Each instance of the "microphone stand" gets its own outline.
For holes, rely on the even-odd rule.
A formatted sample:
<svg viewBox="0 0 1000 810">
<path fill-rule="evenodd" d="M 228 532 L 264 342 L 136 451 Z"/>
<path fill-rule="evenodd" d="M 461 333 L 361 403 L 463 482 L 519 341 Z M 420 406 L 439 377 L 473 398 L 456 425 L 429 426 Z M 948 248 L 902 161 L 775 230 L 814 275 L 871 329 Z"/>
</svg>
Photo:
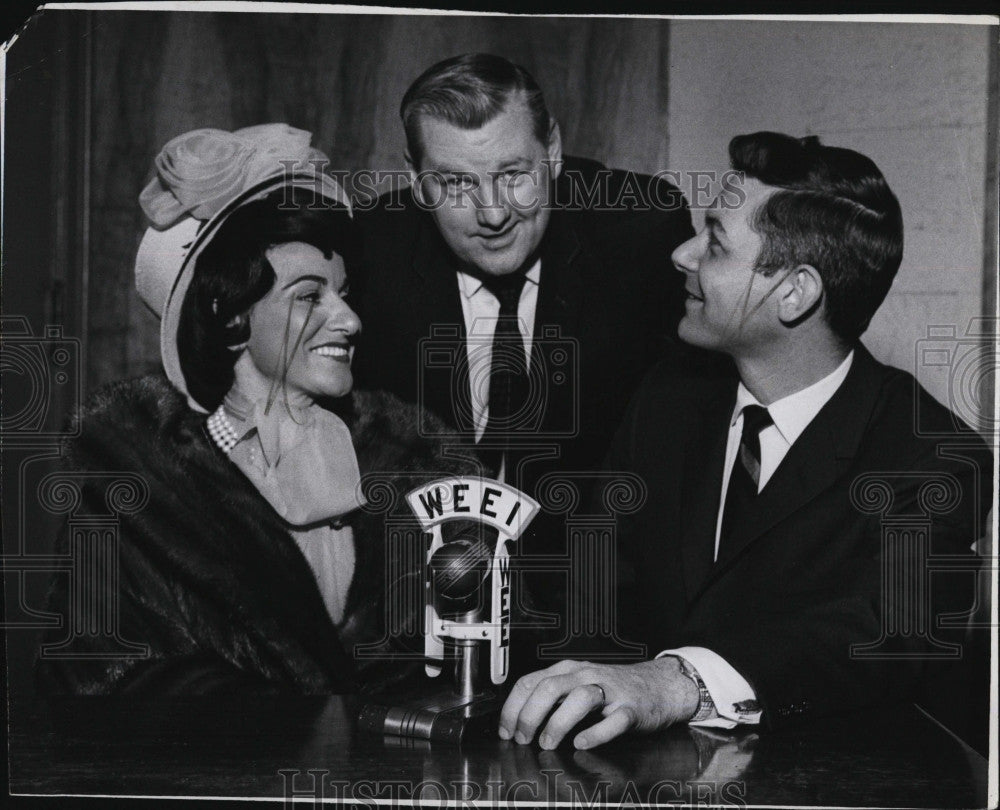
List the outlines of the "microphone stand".
<svg viewBox="0 0 1000 810">
<path fill-rule="evenodd" d="M 453 685 L 454 692 L 461 698 L 470 700 L 475 697 L 479 689 L 479 654 L 480 642 L 474 640 L 455 638 L 452 643 L 456 650 Z M 465 624 L 476 624 L 479 620 L 478 610 L 469 610 L 458 619 L 458 623 Z"/>
<path fill-rule="evenodd" d="M 454 662 L 451 687 L 431 689 L 394 705 L 366 704 L 359 715 L 361 729 L 371 732 L 457 744 L 467 737 L 472 729 L 479 733 L 495 728 L 502 702 L 497 691 L 483 685 L 480 675 L 480 652 L 488 642 L 481 607 L 466 607 L 479 600 L 481 583 L 472 592 L 457 599 L 445 610 L 447 595 L 441 592 L 455 582 L 446 576 L 434 576 L 439 572 L 432 568 L 433 597 L 442 615 L 436 622 L 436 632 L 444 641 L 445 658 L 452 657 Z M 450 543 L 440 547 L 448 551 L 462 543 Z M 464 549 L 460 556 L 470 556 Z"/>
<path fill-rule="evenodd" d="M 359 728 L 374 733 L 460 744 L 472 732 L 495 731 L 502 703 L 498 688 L 507 678 L 508 665 L 511 593 L 508 542 L 516 539 L 537 513 L 539 504 L 514 488 L 489 479 L 463 478 L 439 480 L 411 492 L 406 496 L 423 529 L 433 535 L 427 557 L 429 573 L 424 629 L 427 676 L 436 677 L 449 654 L 454 660 L 452 684 L 399 702 L 364 704 L 359 715 Z M 492 550 L 480 538 L 458 539 L 444 544 L 440 524 L 457 519 L 468 521 L 470 517 L 497 529 L 497 542 Z M 490 684 L 484 686 L 479 657 L 485 647 L 490 651 Z M 470 514 L 473 504 L 480 504 L 479 514 Z"/>
</svg>

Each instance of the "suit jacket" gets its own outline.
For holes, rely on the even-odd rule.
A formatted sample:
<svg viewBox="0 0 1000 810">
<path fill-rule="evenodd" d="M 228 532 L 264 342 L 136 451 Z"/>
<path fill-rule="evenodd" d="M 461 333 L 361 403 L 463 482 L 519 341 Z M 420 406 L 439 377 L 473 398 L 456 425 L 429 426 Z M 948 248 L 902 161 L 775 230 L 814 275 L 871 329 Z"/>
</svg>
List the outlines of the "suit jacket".
<svg viewBox="0 0 1000 810">
<path fill-rule="evenodd" d="M 917 632 L 923 625 L 940 641 L 955 641 L 933 621 L 941 612 L 969 610 L 973 575 L 967 571 L 925 579 L 921 531 L 929 529 L 928 553 L 976 561 L 970 548 L 983 531 L 990 500 L 993 458 L 979 437 L 964 429 L 907 374 L 878 363 L 859 345 L 846 380 L 797 440 L 758 497 L 753 511 L 712 560 L 727 436 L 738 380 L 730 361 L 691 367 L 661 365 L 650 373 L 631 404 L 613 446 L 608 469 L 638 472 L 649 488 L 643 508 L 620 522 L 620 552 L 627 581 L 620 606 L 623 635 L 647 644 L 649 654 L 684 645 L 706 646 L 723 657 L 752 684 L 769 724 L 849 710 L 898 697 L 915 697 L 941 667 L 927 657 L 935 645 Z M 876 656 L 867 656 L 854 646 L 882 640 Z M 912 604 L 902 584 L 927 590 Z M 898 540 L 884 548 L 883 530 L 897 531 Z M 936 436 L 915 435 L 914 419 L 919 411 L 923 430 Z M 896 587 L 885 586 L 883 565 L 896 576 Z"/>
<path fill-rule="evenodd" d="M 693 234 L 689 212 L 679 189 L 665 182 L 621 171 L 607 171 L 598 163 L 568 157 L 555 189 L 555 204 L 541 248 L 541 268 L 531 361 L 542 406 L 526 441 L 555 448 L 550 459 L 527 461 L 520 476 L 508 472 L 508 481 L 531 494 L 539 477 L 550 470 L 591 470 L 601 463 L 630 396 L 647 370 L 669 350 L 683 306 L 683 277 L 670 264 L 671 251 Z M 371 211 L 356 211 L 363 242 L 363 260 L 351 283 L 363 328 L 353 366 L 359 385 L 389 390 L 454 425 L 468 425 L 467 395 L 466 332 L 456 276 L 456 262 L 428 212 L 418 209 L 408 189 L 382 197 Z M 561 548 L 561 538 L 557 532 L 552 548 Z"/>
</svg>

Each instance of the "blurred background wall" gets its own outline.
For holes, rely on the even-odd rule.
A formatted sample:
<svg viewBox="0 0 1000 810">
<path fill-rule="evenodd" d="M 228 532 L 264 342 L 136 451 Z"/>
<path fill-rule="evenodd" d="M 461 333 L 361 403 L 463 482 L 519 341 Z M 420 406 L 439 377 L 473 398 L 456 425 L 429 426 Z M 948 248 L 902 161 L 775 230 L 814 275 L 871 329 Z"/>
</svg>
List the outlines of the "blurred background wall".
<svg viewBox="0 0 1000 810">
<path fill-rule="evenodd" d="M 137 193 L 149 175 L 152 157 L 170 137 L 197 127 L 235 128 L 267 121 L 281 121 L 314 132 L 314 141 L 341 171 L 405 169 L 398 104 L 409 83 L 430 64 L 448 55 L 475 50 L 498 52 L 526 66 L 545 88 L 553 112 L 562 123 L 570 152 L 607 157 L 617 164 L 651 168 L 666 163 L 669 23 L 623 20 L 540 20 L 500 18 L 307 15 L 102 13 L 94 19 L 91 35 L 94 49 L 93 86 L 93 142 L 88 386 L 157 367 L 159 361 L 155 322 L 132 292 L 131 263 L 143 221 L 136 204 Z"/>
<path fill-rule="evenodd" d="M 56 456 L 59 427 L 80 396 L 108 381 L 158 368 L 157 322 L 134 294 L 132 264 L 144 222 L 136 201 L 157 150 L 171 137 L 197 127 L 233 128 L 280 120 L 314 133 L 314 142 L 343 170 L 405 168 L 397 104 L 410 81 L 436 60 L 464 51 L 491 50 L 522 64 L 537 77 L 562 128 L 565 151 L 643 172 L 724 170 L 726 144 L 733 134 L 763 129 L 820 135 L 829 144 L 856 148 L 874 158 L 901 199 L 907 231 L 904 264 L 886 303 L 865 339 L 877 357 L 917 373 L 934 394 L 980 425 L 991 398 L 996 359 L 967 328 L 995 308 L 997 26 L 434 16 L 49 11 L 30 21 L 6 56 L 2 303 L 5 319 L 3 513 L 4 552 L 26 562 L 6 561 L 7 624 L 27 629 L 8 636 L 12 680 L 26 684 L 39 624 L 44 579 L 30 556 L 49 551 L 59 517 L 39 508 L 34 492 Z M 39 397 L 35 378 L 14 361 L 12 327 L 39 336 L 52 324 L 62 325 L 62 336 L 49 335 L 49 349 L 68 339 L 81 364 L 65 378 L 38 376 L 47 386 Z M 41 428 L 19 443 L 9 422 L 37 406 Z M 938 366 L 919 362 L 931 326 L 937 327 Z"/>
<path fill-rule="evenodd" d="M 874 160 L 901 202 L 905 231 L 904 259 L 892 289 L 863 339 L 880 360 L 915 373 L 938 398 L 961 410 L 972 423 L 980 406 L 993 408 L 989 373 L 974 384 L 971 368 L 960 382 L 961 397 L 949 393 L 944 368 L 923 363 L 929 326 L 955 330 L 957 339 L 982 326 L 973 321 L 995 310 L 997 211 L 996 168 L 996 61 L 998 29 L 966 25 L 687 21 L 673 21 L 670 38 L 669 166 L 725 168 L 727 140 L 735 133 L 768 129 L 803 135 L 818 134 L 824 143 L 856 149 Z"/>
</svg>

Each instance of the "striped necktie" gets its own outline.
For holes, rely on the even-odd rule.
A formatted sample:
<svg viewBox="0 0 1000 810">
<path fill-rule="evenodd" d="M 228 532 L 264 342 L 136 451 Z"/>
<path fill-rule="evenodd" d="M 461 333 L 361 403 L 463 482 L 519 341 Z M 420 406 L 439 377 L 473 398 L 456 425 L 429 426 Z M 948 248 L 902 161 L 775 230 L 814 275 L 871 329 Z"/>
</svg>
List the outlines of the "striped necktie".
<svg viewBox="0 0 1000 810">
<path fill-rule="evenodd" d="M 761 464 L 760 432 L 774 423 L 767 409 L 759 405 L 748 405 L 743 410 L 743 425 L 738 455 L 734 463 L 726 495 L 719 545 L 719 556 L 722 556 L 722 550 L 736 528 L 742 523 L 757 497 Z"/>
</svg>

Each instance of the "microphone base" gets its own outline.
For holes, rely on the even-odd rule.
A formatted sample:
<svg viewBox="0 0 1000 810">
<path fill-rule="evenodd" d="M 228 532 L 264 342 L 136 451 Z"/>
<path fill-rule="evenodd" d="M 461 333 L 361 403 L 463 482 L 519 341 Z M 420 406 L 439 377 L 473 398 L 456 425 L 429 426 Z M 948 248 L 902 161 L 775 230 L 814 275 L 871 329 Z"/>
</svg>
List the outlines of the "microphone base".
<svg viewBox="0 0 1000 810">
<path fill-rule="evenodd" d="M 494 692 L 487 692 L 468 698 L 460 697 L 450 690 L 440 690 L 391 705 L 370 702 L 362 705 L 358 721 L 360 730 L 371 733 L 426 740 L 457 745 L 471 738 L 496 733 L 503 701 Z"/>
</svg>

